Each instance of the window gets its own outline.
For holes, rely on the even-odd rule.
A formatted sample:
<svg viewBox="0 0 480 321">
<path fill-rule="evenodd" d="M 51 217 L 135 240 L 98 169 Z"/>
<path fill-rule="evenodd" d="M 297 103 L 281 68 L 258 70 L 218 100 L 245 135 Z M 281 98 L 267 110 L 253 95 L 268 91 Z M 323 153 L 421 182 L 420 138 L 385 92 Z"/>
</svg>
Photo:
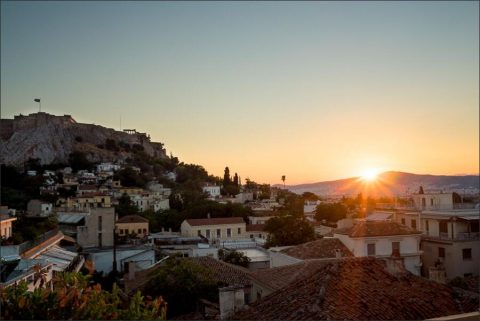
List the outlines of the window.
<svg viewBox="0 0 480 321">
<path fill-rule="evenodd" d="M 417 220 L 413 219 L 411 221 L 411 227 L 414 229 L 416 229 L 417 226 L 416 221 Z"/>
<path fill-rule="evenodd" d="M 373 243 L 371 244 L 367 244 L 367 255 L 370 256 L 375 256 L 376 254 L 375 244 Z"/>
<path fill-rule="evenodd" d="M 221 229 L 217 229 L 216 232 L 217 238 L 220 238 L 221 236 Z"/>
<path fill-rule="evenodd" d="M 471 222 L 470 224 L 471 232 L 479 232 L 479 222 L 477 221 L 475 222 Z"/>
<path fill-rule="evenodd" d="M 425 208 L 426 206 L 426 202 L 425 198 L 422 198 L 422 208 Z"/>
<path fill-rule="evenodd" d="M 98 233 L 98 247 L 102 247 L 102 233 Z"/>
<path fill-rule="evenodd" d="M 102 228 L 102 216 L 98 216 L 98 230 L 100 230 L 101 232 Z"/>
<path fill-rule="evenodd" d="M 198 230 L 197 233 L 198 236 L 201 236 L 201 230 Z"/>
<path fill-rule="evenodd" d="M 209 238 L 210 238 L 210 231 L 208 228 L 206 231 L 206 237 Z"/>
<path fill-rule="evenodd" d="M 227 237 L 231 237 L 231 229 L 229 228 L 227 228 Z"/>
<path fill-rule="evenodd" d="M 240 236 L 241 232 L 241 228 L 238 228 L 238 233 Z"/>
<path fill-rule="evenodd" d="M 144 235 L 145 234 L 147 234 L 147 229 L 145 227 L 143 230 Z"/>
<path fill-rule="evenodd" d="M 446 248 L 440 247 L 438 249 L 438 257 L 441 258 L 445 258 L 445 249 Z"/>
<path fill-rule="evenodd" d="M 462 252 L 463 260 L 471 260 L 472 258 L 472 252 L 470 248 L 466 249 L 463 249 Z"/>
<path fill-rule="evenodd" d="M 429 222 L 427 219 L 425 222 L 425 228 L 428 233 L 429 230 Z"/>
<path fill-rule="evenodd" d="M 142 232 L 142 230 L 140 229 L 136 230 L 139 232 L 136 234 L 141 234 Z"/>
<path fill-rule="evenodd" d="M 254 238 L 254 235 L 252 234 L 250 234 L 250 238 Z"/>
<path fill-rule="evenodd" d="M 122 229 L 120 229 L 119 232 L 120 235 L 124 234 L 124 230 Z"/>
<path fill-rule="evenodd" d="M 401 220 L 401 224 L 405 225 L 406 224 L 405 219 L 406 218 L 402 218 Z"/>
<path fill-rule="evenodd" d="M 245 304 L 249 304 L 250 302 L 250 293 L 246 293 L 245 291 L 244 296 L 244 300 Z"/>
<path fill-rule="evenodd" d="M 434 205 L 434 201 L 432 197 L 430 200 L 430 205 L 433 206 Z"/>
<path fill-rule="evenodd" d="M 400 242 L 392 242 L 392 254 L 398 254 L 399 256 L 400 252 Z"/>
<path fill-rule="evenodd" d="M 442 233 L 448 233 L 448 226 L 447 221 L 440 221 L 439 226 L 439 231 Z"/>
</svg>

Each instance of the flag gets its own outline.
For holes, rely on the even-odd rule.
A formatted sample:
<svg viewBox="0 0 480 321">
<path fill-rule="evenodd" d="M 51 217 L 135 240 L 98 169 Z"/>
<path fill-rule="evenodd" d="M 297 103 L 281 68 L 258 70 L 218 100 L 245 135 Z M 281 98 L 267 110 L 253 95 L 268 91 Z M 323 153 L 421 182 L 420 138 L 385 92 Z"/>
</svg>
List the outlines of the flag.
<svg viewBox="0 0 480 321">
<path fill-rule="evenodd" d="M 34 101 L 40 103 L 40 99 L 34 99 Z"/>
</svg>

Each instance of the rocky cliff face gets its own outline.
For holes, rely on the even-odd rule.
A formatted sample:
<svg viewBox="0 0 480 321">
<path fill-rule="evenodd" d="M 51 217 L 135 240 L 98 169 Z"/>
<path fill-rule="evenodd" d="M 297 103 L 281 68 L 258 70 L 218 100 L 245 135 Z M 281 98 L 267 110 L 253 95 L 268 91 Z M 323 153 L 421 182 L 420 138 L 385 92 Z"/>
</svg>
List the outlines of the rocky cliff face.
<svg viewBox="0 0 480 321">
<path fill-rule="evenodd" d="M 23 116 L 17 116 L 13 119 L 2 119 L 0 125 L 0 162 L 7 165 L 20 166 L 30 158 L 38 158 L 41 164 L 67 163 L 70 153 L 77 151 L 85 152 L 89 161 L 100 162 L 123 160 L 131 156 L 130 152 L 111 150 L 105 146 L 108 140 L 115 145 L 132 146 L 140 144 L 147 155 L 163 158 L 167 156 L 162 143 L 151 142 L 148 135 L 134 131 L 122 132 L 96 125 L 77 123 L 70 115 L 57 116 L 42 112 Z"/>
</svg>

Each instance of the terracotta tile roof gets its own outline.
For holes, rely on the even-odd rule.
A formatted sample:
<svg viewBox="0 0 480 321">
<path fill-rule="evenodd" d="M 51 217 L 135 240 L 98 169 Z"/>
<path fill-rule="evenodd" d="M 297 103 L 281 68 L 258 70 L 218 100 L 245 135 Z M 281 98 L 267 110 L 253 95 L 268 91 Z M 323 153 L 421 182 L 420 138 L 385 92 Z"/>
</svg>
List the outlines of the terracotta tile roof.
<svg viewBox="0 0 480 321">
<path fill-rule="evenodd" d="M 340 250 L 343 257 L 353 257 L 352 253 L 351 253 L 339 239 L 335 238 L 324 238 L 317 240 L 313 241 L 299 245 L 282 250 L 281 252 L 288 255 L 302 260 L 311 259 L 332 258 L 336 258 L 336 249 Z"/>
<path fill-rule="evenodd" d="M 245 223 L 242 217 L 229 217 L 225 218 L 214 218 L 194 219 L 187 219 L 188 224 L 192 226 L 214 225 L 235 224 Z"/>
<path fill-rule="evenodd" d="M 365 237 L 382 236 L 405 235 L 416 234 L 420 235 L 421 232 L 407 227 L 395 222 L 379 221 L 362 221 L 353 225 L 352 227 L 334 230 L 334 234 L 343 234 L 348 235 L 351 237 Z"/>
<path fill-rule="evenodd" d="M 249 270 L 236 265 L 230 264 L 226 262 L 210 257 L 205 256 L 203 257 L 193 257 L 188 259 L 212 271 L 212 276 L 215 281 L 222 283 L 228 286 L 237 285 L 246 286 L 250 285 L 250 280 L 247 275 L 251 274 Z"/>
<path fill-rule="evenodd" d="M 254 281 L 258 282 L 272 290 L 277 290 L 294 282 L 300 279 L 313 274 L 330 262 L 331 261 L 319 260 L 306 260 L 306 261 L 284 266 L 267 269 L 258 270 L 250 274 L 250 278 Z"/>
<path fill-rule="evenodd" d="M 127 215 L 120 218 L 115 222 L 118 223 L 149 223 L 149 220 L 141 216 L 137 215 Z"/>
<path fill-rule="evenodd" d="M 265 224 L 249 224 L 247 225 L 246 226 L 246 230 L 247 232 L 254 231 L 264 231 Z"/>
<path fill-rule="evenodd" d="M 249 270 L 241 267 L 217 260 L 211 257 L 193 257 L 191 258 L 183 258 L 186 260 L 190 260 L 195 263 L 212 271 L 212 276 L 215 281 L 228 286 L 233 285 L 247 286 L 250 285 L 250 280 L 248 276 L 250 272 Z M 135 277 L 132 281 L 125 278 L 124 282 L 128 293 L 132 293 L 136 291 L 136 289 L 144 287 L 150 280 L 155 271 L 161 268 L 161 263 L 145 270 L 139 271 L 135 273 Z"/>
<path fill-rule="evenodd" d="M 97 186 L 95 185 L 78 185 L 78 190 L 97 190 Z"/>
<path fill-rule="evenodd" d="M 335 261 L 327 264 L 315 273 L 307 276 L 279 290 L 252 304 L 249 309 L 241 311 L 235 315 L 235 319 L 252 320 L 419 320 L 473 311 L 478 310 L 478 296 L 464 296 L 456 292 L 450 287 L 410 274 L 395 276 L 386 272 L 384 263 L 380 260 L 369 258 L 356 258 Z"/>
</svg>

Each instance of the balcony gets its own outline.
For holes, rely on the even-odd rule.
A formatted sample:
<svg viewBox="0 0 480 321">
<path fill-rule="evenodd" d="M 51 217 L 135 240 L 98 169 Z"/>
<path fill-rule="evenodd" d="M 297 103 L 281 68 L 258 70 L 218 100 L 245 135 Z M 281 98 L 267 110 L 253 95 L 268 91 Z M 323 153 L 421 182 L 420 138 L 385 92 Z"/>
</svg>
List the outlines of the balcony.
<svg viewBox="0 0 480 321">
<path fill-rule="evenodd" d="M 449 234 L 449 233 L 444 232 L 440 232 L 438 236 L 425 235 L 425 238 L 434 239 L 446 240 L 455 241 L 462 241 L 479 240 L 480 238 L 480 233 L 478 232 L 457 232 L 455 238 L 452 238 Z"/>
</svg>

